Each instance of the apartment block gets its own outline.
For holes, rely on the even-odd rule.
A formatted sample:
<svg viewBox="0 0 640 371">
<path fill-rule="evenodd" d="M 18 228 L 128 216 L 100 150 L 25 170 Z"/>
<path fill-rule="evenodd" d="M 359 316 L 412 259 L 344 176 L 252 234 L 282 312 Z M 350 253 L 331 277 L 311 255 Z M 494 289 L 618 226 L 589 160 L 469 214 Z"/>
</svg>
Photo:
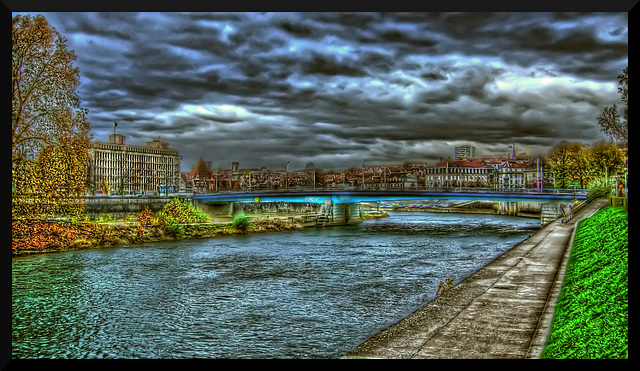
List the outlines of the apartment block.
<svg viewBox="0 0 640 371">
<path fill-rule="evenodd" d="M 167 192 L 177 192 L 180 178 L 180 164 L 181 158 L 177 150 L 170 148 L 168 143 L 157 139 L 147 142 L 146 146 L 134 145 L 126 145 L 126 136 L 114 133 L 109 136 L 109 142 L 96 141 L 91 144 L 90 153 L 90 162 L 88 178 L 89 189 L 99 193 L 124 195 L 133 194 L 157 194 Z"/>
</svg>

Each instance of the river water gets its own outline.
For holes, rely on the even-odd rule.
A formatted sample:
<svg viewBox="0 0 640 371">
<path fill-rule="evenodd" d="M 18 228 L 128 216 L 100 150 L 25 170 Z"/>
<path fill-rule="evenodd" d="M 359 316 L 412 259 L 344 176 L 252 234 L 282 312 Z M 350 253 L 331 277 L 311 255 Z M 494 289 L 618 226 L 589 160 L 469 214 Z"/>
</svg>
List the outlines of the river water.
<svg viewBox="0 0 640 371">
<path fill-rule="evenodd" d="M 390 324 L 396 322 L 435 297 L 438 283 L 450 276 L 457 283 L 539 229 L 539 220 L 505 216 L 410 212 L 392 212 L 389 218 L 366 221 L 359 225 L 169 242 L 45 254 L 12 259 L 12 358 L 338 358 Z"/>
</svg>

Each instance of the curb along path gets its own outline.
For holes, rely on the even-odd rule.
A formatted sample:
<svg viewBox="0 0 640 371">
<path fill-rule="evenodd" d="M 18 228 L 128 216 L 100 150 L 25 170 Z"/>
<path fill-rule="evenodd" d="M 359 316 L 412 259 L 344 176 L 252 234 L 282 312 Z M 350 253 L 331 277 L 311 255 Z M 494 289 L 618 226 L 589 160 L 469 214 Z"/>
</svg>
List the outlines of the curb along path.
<svg viewBox="0 0 640 371">
<path fill-rule="evenodd" d="M 596 200 L 582 210 L 570 221 L 563 225 L 559 219 L 546 226 L 449 290 L 443 295 L 429 302 L 405 318 L 370 338 L 342 358 L 538 358 L 543 348 L 553 315 L 554 306 L 562 284 L 576 224 L 609 203 L 605 200 Z"/>
</svg>

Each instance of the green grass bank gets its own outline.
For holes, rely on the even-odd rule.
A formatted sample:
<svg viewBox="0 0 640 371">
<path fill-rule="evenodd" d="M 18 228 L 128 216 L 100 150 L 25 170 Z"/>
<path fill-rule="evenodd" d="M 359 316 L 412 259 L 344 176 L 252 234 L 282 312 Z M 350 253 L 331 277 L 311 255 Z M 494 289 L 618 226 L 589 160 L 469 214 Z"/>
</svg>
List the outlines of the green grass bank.
<svg viewBox="0 0 640 371">
<path fill-rule="evenodd" d="M 556 303 L 552 325 L 541 358 L 557 359 L 561 358 L 580 359 L 628 358 L 628 214 L 623 207 L 613 207 L 609 206 L 602 209 L 591 217 L 579 222 L 576 232 L 561 292 Z"/>
</svg>

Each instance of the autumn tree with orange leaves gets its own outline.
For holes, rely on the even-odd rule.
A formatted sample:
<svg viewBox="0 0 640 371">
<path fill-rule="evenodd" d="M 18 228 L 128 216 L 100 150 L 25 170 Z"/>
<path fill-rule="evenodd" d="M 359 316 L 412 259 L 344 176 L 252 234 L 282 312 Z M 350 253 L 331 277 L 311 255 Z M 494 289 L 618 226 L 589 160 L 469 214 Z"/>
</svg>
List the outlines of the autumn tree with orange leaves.
<svg viewBox="0 0 640 371">
<path fill-rule="evenodd" d="M 68 50 L 65 37 L 61 35 L 41 15 L 31 16 L 15 15 L 12 20 L 12 211 L 14 216 L 25 217 L 58 214 L 70 215 L 84 212 L 84 203 L 80 200 L 86 191 L 86 174 L 89 161 L 90 124 L 87 120 L 87 110 L 80 107 L 81 99 L 77 91 L 80 81 L 78 67 L 74 67 L 76 56 L 73 50 Z"/>
</svg>

